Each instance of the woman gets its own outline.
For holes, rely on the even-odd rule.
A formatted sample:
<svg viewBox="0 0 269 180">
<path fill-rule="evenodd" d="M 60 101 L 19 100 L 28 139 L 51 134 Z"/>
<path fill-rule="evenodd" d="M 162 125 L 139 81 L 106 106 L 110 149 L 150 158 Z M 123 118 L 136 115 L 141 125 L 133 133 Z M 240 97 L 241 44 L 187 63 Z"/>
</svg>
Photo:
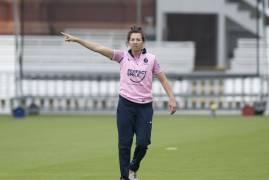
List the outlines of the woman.
<svg viewBox="0 0 269 180">
<path fill-rule="evenodd" d="M 128 52 L 113 50 L 97 43 L 90 41 L 86 41 L 74 36 L 64 33 L 63 33 L 65 41 L 78 43 L 92 51 L 99 53 L 111 60 L 118 62 L 120 65 L 120 83 L 119 100 L 117 110 L 118 145 L 119 151 L 119 159 L 121 176 L 120 180 L 137 180 L 137 172 L 139 168 L 141 160 L 144 158 L 149 144 L 150 144 L 153 112 L 152 103 L 153 98 L 152 95 L 152 83 L 153 75 L 156 75 L 161 83 L 169 98 L 168 107 L 171 114 L 176 113 L 176 103 L 174 95 L 165 75 L 161 70 L 159 65 L 156 60 L 155 56 L 147 52 L 147 51 L 144 47 L 145 37 L 143 32 L 140 27 L 133 26 L 128 33 L 127 38 L 127 42 L 130 49 Z M 136 146 L 133 157 L 131 162 L 131 148 L 134 135 L 136 135 Z"/>
</svg>

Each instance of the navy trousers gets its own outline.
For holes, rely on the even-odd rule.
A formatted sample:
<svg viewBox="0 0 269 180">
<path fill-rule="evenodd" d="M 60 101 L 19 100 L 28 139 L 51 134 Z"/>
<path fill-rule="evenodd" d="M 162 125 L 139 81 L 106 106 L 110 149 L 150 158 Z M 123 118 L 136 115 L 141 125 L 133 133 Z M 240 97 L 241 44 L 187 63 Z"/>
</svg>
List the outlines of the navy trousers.
<svg viewBox="0 0 269 180">
<path fill-rule="evenodd" d="M 120 166 L 121 178 L 128 180 L 129 169 L 136 172 L 139 168 L 141 160 L 143 159 L 146 153 L 148 146 L 151 142 L 152 119 L 153 113 L 152 103 L 142 104 L 135 103 L 128 100 L 120 96 L 117 109 L 117 119 L 118 137 L 119 159 Z M 131 148 L 133 141 L 134 135 L 136 135 L 136 146 L 133 157 L 131 162 Z"/>
</svg>

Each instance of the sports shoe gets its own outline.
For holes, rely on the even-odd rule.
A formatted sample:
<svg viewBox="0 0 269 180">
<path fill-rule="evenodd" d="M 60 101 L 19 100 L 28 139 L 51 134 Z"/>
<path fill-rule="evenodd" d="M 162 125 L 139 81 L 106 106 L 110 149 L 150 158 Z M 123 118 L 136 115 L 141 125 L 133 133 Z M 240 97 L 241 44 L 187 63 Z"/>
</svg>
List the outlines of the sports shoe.
<svg viewBox="0 0 269 180">
<path fill-rule="evenodd" d="M 129 170 L 129 179 L 132 180 L 138 180 L 138 178 L 136 172 Z"/>
</svg>

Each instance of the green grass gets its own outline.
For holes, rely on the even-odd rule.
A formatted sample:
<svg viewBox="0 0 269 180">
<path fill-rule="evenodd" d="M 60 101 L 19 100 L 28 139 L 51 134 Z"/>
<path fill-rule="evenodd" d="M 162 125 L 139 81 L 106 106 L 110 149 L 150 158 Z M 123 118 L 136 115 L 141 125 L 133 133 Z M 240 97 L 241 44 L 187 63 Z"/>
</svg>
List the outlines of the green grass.
<svg viewBox="0 0 269 180">
<path fill-rule="evenodd" d="M 237 116 L 212 118 L 205 116 L 155 116 L 153 124 L 152 144 L 149 149 L 146 157 L 142 163 L 139 173 L 140 180 L 269 180 L 269 117 L 256 117 L 246 118 Z M 117 133 L 115 119 L 111 116 L 46 116 L 28 117 L 22 120 L 16 120 L 8 116 L 0 116 L 0 179 L 7 180 L 106 180 L 119 179 L 117 144 Z M 170 151 L 166 150 L 167 147 L 173 147 L 178 149 Z"/>
</svg>

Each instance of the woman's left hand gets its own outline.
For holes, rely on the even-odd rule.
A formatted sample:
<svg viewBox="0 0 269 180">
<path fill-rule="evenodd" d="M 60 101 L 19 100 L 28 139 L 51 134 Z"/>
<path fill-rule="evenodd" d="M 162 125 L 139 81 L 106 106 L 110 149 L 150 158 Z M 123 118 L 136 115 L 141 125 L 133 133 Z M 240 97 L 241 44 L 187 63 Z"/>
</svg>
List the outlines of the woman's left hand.
<svg viewBox="0 0 269 180">
<path fill-rule="evenodd" d="M 171 115 L 173 115 L 176 111 L 176 100 L 174 98 L 170 98 L 168 103 L 168 107 Z"/>
</svg>

